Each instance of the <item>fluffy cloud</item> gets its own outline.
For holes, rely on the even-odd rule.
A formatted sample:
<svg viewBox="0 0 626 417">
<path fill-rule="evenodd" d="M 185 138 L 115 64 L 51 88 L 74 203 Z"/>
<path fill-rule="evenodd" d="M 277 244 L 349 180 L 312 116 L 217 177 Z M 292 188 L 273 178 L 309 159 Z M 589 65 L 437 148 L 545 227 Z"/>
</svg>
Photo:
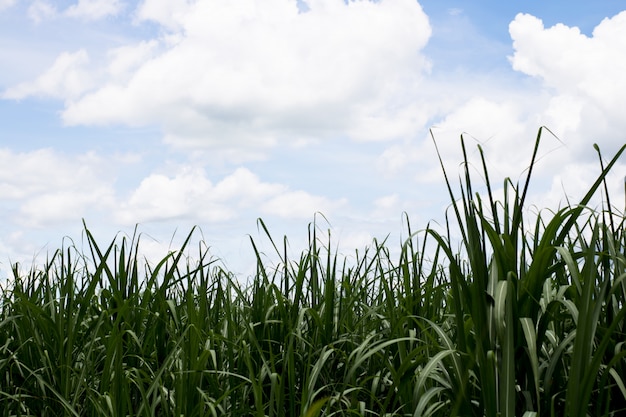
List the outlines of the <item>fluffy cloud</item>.
<svg viewBox="0 0 626 417">
<path fill-rule="evenodd" d="M 201 169 L 184 168 L 174 176 L 152 174 L 143 180 L 138 187 L 121 207 L 117 214 L 117 220 L 123 224 L 133 224 L 137 222 L 162 221 L 177 219 L 184 219 L 200 222 L 220 222 L 233 219 L 240 216 L 242 212 L 252 213 L 252 217 L 263 215 L 270 215 L 285 218 L 301 218 L 310 219 L 316 211 L 323 210 L 327 213 L 343 205 L 346 201 L 333 201 L 321 196 L 316 196 L 300 190 L 293 191 L 281 184 L 263 182 L 254 174 L 246 168 L 239 168 L 215 184 L 207 178 L 206 173 Z"/>
<path fill-rule="evenodd" d="M 59 11 L 55 4 L 45 0 L 34 0 L 28 8 L 28 17 L 37 24 L 49 20 L 61 17 L 66 17 L 89 21 L 97 20 L 116 15 L 120 13 L 124 8 L 124 4 L 119 0 L 81 0 L 62 11 Z M 2 0 L 0 0 L 0 11 L 2 8 Z"/>
<path fill-rule="evenodd" d="M 56 60 L 50 69 L 49 69 L 35 80 L 17 85 L 6 90 L 1 97 L 7 99 L 23 99 L 30 96 L 49 97 L 68 100 L 78 97 L 87 90 L 93 83 L 93 79 L 87 68 L 89 60 L 86 50 L 80 50 L 74 53 L 63 53 Z"/>
<path fill-rule="evenodd" d="M 521 77 L 506 84 L 485 83 L 480 75 L 473 75 L 475 79 L 457 79 L 441 89 L 441 96 L 451 97 L 448 102 L 434 101 L 444 106 L 441 117 L 434 120 L 433 131 L 449 175 L 456 181 L 462 159 L 459 136 L 465 132 L 467 150 L 472 164 L 471 171 L 479 175 L 482 170 L 475 144 L 482 144 L 490 171 L 496 180 L 509 176 L 514 181 L 523 179 L 530 160 L 538 129 L 542 124 L 555 133 L 555 137 L 545 130 L 539 152 L 540 159 L 534 170 L 535 184 L 548 189 L 553 178 L 559 177 L 565 166 L 575 167 L 578 162 L 597 167 L 597 156 L 591 146 L 596 141 L 607 159 L 625 142 L 626 121 L 622 114 L 626 104 L 626 79 L 622 76 L 626 71 L 626 11 L 599 23 L 591 36 L 585 36 L 577 28 L 559 24 L 547 29 L 539 18 L 520 13 L 510 25 L 510 34 L 513 41 L 514 54 L 510 58 L 511 67 L 521 75 L 532 76 L 533 80 Z M 434 156 L 434 148 L 430 136 L 393 143 L 380 155 L 377 168 L 388 177 L 412 175 L 421 183 L 436 183 L 441 181 L 441 170 Z M 574 181 L 580 188 L 578 193 L 583 193 L 583 181 Z M 460 91 L 448 94 L 454 87 Z"/>
<path fill-rule="evenodd" d="M 121 82 L 128 82 L 138 68 L 146 61 L 154 57 L 157 51 L 158 43 L 156 40 L 150 40 L 131 45 L 127 45 L 109 50 L 107 55 L 109 59 L 107 70 L 108 74 L 113 78 Z"/>
<path fill-rule="evenodd" d="M 0 193 L 7 204 L 16 208 L 5 213 L 6 217 L 12 218 L 19 223 L 31 227 L 41 227 L 70 220 L 79 220 L 90 209 L 108 210 L 114 203 L 113 179 L 103 180 L 108 175 L 107 166 L 102 159 L 92 154 L 69 157 L 48 149 L 19 153 L 0 148 Z"/>
<path fill-rule="evenodd" d="M 319 209 L 331 217 L 345 208 L 347 203 L 342 199 L 334 200 L 278 183 L 265 181 L 247 168 L 239 168 L 215 180 L 211 179 L 202 168 L 169 166 L 163 171 L 147 175 L 137 172 L 137 159 L 125 155 L 115 156 L 91 153 L 71 155 L 48 149 L 20 152 L 0 148 L 0 193 L 3 197 L 0 214 L 5 221 L 0 227 L 0 251 L 14 261 L 31 263 L 34 254 L 45 254 L 47 245 L 53 250 L 60 246 L 63 236 L 68 236 L 78 243 L 81 231 L 81 217 L 85 219 L 90 230 L 100 239 L 108 240 L 119 231 L 132 233 L 132 228 L 139 223 L 141 232 L 149 235 L 143 239 L 142 253 L 152 260 L 159 260 L 168 250 L 168 245 L 175 230 L 181 228 L 183 236 L 194 225 L 204 225 L 210 233 L 206 240 L 212 245 L 218 244 L 218 254 L 232 260 L 236 263 L 252 255 L 247 236 L 254 228 L 254 219 L 260 217 L 279 225 L 310 220 Z M 301 227 L 300 239 L 289 232 L 297 250 L 306 243 L 306 227 Z"/>
<path fill-rule="evenodd" d="M 97 20 L 109 16 L 118 14 L 124 7 L 120 0 L 80 0 L 75 4 L 66 9 L 65 15 L 69 17 L 79 18 L 89 20 Z"/>
<path fill-rule="evenodd" d="M 559 24 L 546 29 L 539 18 L 525 14 L 519 14 L 509 26 L 515 52 L 511 59 L 513 68 L 524 73 L 542 78 L 546 84 L 560 91 L 581 92 L 591 97 L 600 98 L 603 103 L 606 98 L 616 95 L 611 87 L 615 81 L 622 88 L 626 83 L 620 75 L 626 70 L 626 59 L 623 52 L 626 48 L 626 11 L 611 18 L 604 19 L 594 30 L 592 37 L 587 37 L 577 28 Z"/>
<path fill-rule="evenodd" d="M 217 182 L 211 181 L 203 169 L 187 167 L 178 169 L 174 174 L 153 173 L 143 178 L 135 189 L 124 195 L 114 189 L 115 182 L 122 180 L 116 172 L 123 172 L 122 168 L 133 161 L 127 161 L 124 156 L 118 157 L 97 156 L 93 153 L 69 156 L 48 149 L 19 153 L 0 148 L 0 192 L 8 206 L 4 208 L 4 216 L 12 217 L 21 224 L 38 227 L 71 220 L 78 221 L 89 213 L 100 212 L 105 213 L 109 220 L 121 225 L 182 219 L 188 220 L 192 223 L 217 222 L 238 218 L 244 212 L 254 218 L 263 215 L 292 219 L 310 219 L 317 210 L 329 214 L 346 205 L 346 200 L 334 201 L 322 196 L 311 194 L 301 190 L 293 190 L 282 184 L 265 182 L 245 167 L 238 168 Z"/>
<path fill-rule="evenodd" d="M 486 159 L 492 173 L 503 178 L 507 176 L 516 177 L 527 167 L 541 121 L 538 113 L 529 110 L 533 105 L 546 106 L 547 99 L 538 95 L 509 91 L 512 97 L 504 98 L 475 95 L 459 103 L 431 128 L 432 136 L 428 134 L 421 138 L 392 145 L 379 156 L 377 168 L 386 176 L 410 175 L 421 184 L 442 183 L 443 177 L 440 164 L 435 149 L 439 151 L 446 170 L 454 183 L 462 169 L 463 153 L 461 145 L 461 135 L 464 139 L 468 157 L 472 164 L 472 172 L 482 172 L 477 145 L 481 145 L 485 152 Z M 543 140 L 542 153 L 555 144 L 547 134 Z"/>
<path fill-rule="evenodd" d="M 27 11 L 28 16 L 31 20 L 37 24 L 41 23 L 43 21 L 51 19 L 56 17 L 58 13 L 56 7 L 52 4 L 44 0 L 37 0 L 32 2 Z"/>
<path fill-rule="evenodd" d="M 141 3 L 137 9 L 136 13 L 138 22 L 145 21 L 152 21 L 157 23 L 170 30 L 179 31 L 184 27 L 184 21 L 186 20 L 191 9 L 192 2 L 188 0 L 146 0 Z"/>
<path fill-rule="evenodd" d="M 78 86 L 72 82 L 88 57 L 82 54 L 63 53 L 51 69 L 37 81 L 9 89 L 5 97 L 21 97 L 45 94 L 67 99 L 62 118 L 67 125 L 158 125 L 162 127 L 166 141 L 172 144 L 202 147 L 229 144 L 235 147 L 243 145 L 262 148 L 280 143 L 347 135 L 357 140 L 377 140 L 394 138 L 413 133 L 424 125 L 427 117 L 416 112 L 413 99 L 430 64 L 420 52 L 427 42 L 431 32 L 428 19 L 415 0 L 371 1 L 310 0 L 307 12 L 302 12 L 294 0 L 245 0 L 234 5 L 215 1 L 174 1 L 148 0 L 141 3 L 136 13 L 138 23 L 152 20 L 165 29 L 162 37 L 123 47 L 110 52 L 107 79 L 93 86 L 87 78 Z M 80 2 L 77 7 L 86 7 L 101 2 Z"/>
<path fill-rule="evenodd" d="M 315 212 L 319 212 L 330 215 L 338 208 L 346 205 L 347 201 L 345 198 L 338 201 L 332 201 L 324 197 L 311 195 L 304 191 L 289 191 L 273 197 L 261 205 L 261 212 L 268 214 L 278 216 L 283 218 L 308 219 L 312 218 Z"/>
<path fill-rule="evenodd" d="M 624 142 L 623 132 L 626 128 L 626 120 L 623 116 L 623 110 L 626 106 L 626 79 L 623 75 L 626 71 L 626 11 L 611 18 L 606 18 L 594 29 L 591 37 L 582 34 L 578 28 L 559 24 L 546 29 L 541 20 L 531 15 L 519 14 L 509 26 L 515 52 L 510 59 L 514 69 L 540 79 L 551 92 L 553 97 L 544 114 L 544 119 L 548 125 L 555 126 L 558 134 L 571 139 L 571 145 L 577 148 L 580 155 L 589 154 L 590 141 L 601 141 L 611 152 Z"/>
</svg>

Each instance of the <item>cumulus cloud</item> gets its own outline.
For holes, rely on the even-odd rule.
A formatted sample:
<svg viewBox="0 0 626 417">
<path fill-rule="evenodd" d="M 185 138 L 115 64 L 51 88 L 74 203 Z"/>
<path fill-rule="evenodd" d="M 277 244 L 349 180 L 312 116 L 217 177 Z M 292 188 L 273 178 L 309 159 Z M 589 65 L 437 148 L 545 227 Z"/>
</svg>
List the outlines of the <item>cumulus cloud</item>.
<svg viewBox="0 0 626 417">
<path fill-rule="evenodd" d="M 69 157 L 49 149 L 43 149 L 30 152 L 18 153 L 5 149 L 0 149 L 0 193 L 5 201 L 17 207 L 8 217 L 13 217 L 18 223 L 32 227 L 40 227 L 69 220 L 78 220 L 85 215 L 88 209 L 96 207 L 103 209 L 110 208 L 114 203 L 113 179 L 102 180 L 107 174 L 105 161 L 93 154 L 87 154 Z"/>
<path fill-rule="evenodd" d="M 8 89 L 2 93 L 2 98 L 9 99 L 23 99 L 30 96 L 49 97 L 70 100 L 81 95 L 93 85 L 93 78 L 86 66 L 90 62 L 87 52 L 82 49 L 74 53 L 64 52 L 57 58 L 51 68 L 41 75 L 34 81 L 22 83 Z"/>
<path fill-rule="evenodd" d="M 546 84 L 559 90 L 583 92 L 591 97 L 597 96 L 604 99 L 611 89 L 606 86 L 612 84 L 609 80 L 615 80 L 623 86 L 620 75 L 626 68 L 626 60 L 623 52 L 626 47 L 626 11 L 611 18 L 604 19 L 593 31 L 592 37 L 587 37 L 577 28 L 558 24 L 547 29 L 539 18 L 526 14 L 518 14 L 509 27 L 515 52 L 511 59 L 513 68 L 524 73 L 542 78 Z M 603 69 L 602 73 L 597 69 Z"/>
<path fill-rule="evenodd" d="M 530 203 L 534 205 L 534 210 L 543 210 L 548 207 L 552 210 L 564 207 L 568 204 L 577 204 L 585 195 L 601 173 L 600 164 L 596 162 L 581 162 L 568 161 L 561 166 L 558 172 L 551 177 L 546 188 L 531 195 Z M 616 213 L 624 212 L 624 172 L 626 172 L 626 163 L 618 162 L 607 176 L 605 180 L 611 204 Z M 587 205 L 590 209 L 600 211 L 607 206 L 605 191 L 602 185 Z"/>
<path fill-rule="evenodd" d="M 515 177 L 521 173 L 527 165 L 530 159 L 538 127 L 537 120 L 533 120 L 534 114 L 528 115 L 526 111 L 528 103 L 511 99 L 501 100 L 477 96 L 472 98 L 452 112 L 441 121 L 433 131 L 434 136 L 448 172 L 456 177 L 461 168 L 460 164 L 463 159 L 460 135 L 464 135 L 468 154 L 477 156 L 477 145 L 481 145 L 486 151 L 486 155 L 491 170 L 503 177 L 510 176 Z M 431 174 L 434 178 L 441 177 L 440 168 L 436 166 Z M 474 158 L 477 165 L 472 169 L 481 171 L 479 158 Z"/>
<path fill-rule="evenodd" d="M 137 222 L 161 221 L 177 219 L 189 219 L 199 222 L 219 222 L 233 219 L 240 216 L 243 211 L 257 215 L 271 215 L 283 218 L 311 218 L 316 211 L 323 210 L 330 212 L 334 209 L 343 205 L 346 201 L 333 201 L 321 196 L 312 195 L 302 190 L 292 190 L 281 184 L 264 182 L 256 175 L 246 168 L 239 168 L 218 182 L 213 183 L 202 169 L 184 168 L 174 175 L 153 174 L 145 178 L 122 205 L 116 216 L 119 223 L 130 224 Z"/>
<path fill-rule="evenodd" d="M 400 196 L 396 193 L 392 193 L 394 194 L 387 195 L 374 200 L 373 204 L 374 208 L 370 216 L 373 219 L 377 219 L 379 220 L 392 218 L 396 220 L 401 210 L 406 209 L 407 208 L 402 205 L 406 205 L 406 201 L 400 198 Z"/>
<path fill-rule="evenodd" d="M 609 157 L 626 141 L 626 120 L 621 109 L 626 108 L 626 80 L 621 74 L 626 73 L 626 11 L 598 23 L 591 36 L 585 36 L 579 29 L 561 24 L 546 28 L 538 17 L 520 13 L 510 24 L 510 34 L 513 41 L 514 54 L 509 58 L 513 69 L 538 81 L 531 83 L 521 77 L 517 83 L 500 84 L 495 88 L 485 83 L 480 76 L 474 75 L 475 79 L 452 82 L 441 90 L 443 96 L 451 96 L 448 103 L 436 102 L 445 106 L 433 123 L 433 132 L 449 174 L 455 182 L 463 158 L 459 138 L 464 132 L 473 171 L 478 174 L 482 170 L 476 148 L 477 143 L 483 147 L 491 174 L 497 178 L 511 177 L 513 181 L 523 179 L 528 166 L 539 126 L 547 126 L 557 137 L 545 130 L 539 152 L 540 159 L 535 168 L 535 181 L 545 187 L 566 167 L 577 162 L 597 166 L 597 156 L 591 147 L 594 142 L 598 143 L 605 157 Z M 394 143 L 379 156 L 377 168 L 385 175 L 391 177 L 414 175 L 420 183 L 435 183 L 441 181 L 441 170 L 434 156 L 434 147 L 428 134 L 422 137 Z M 458 94 L 448 92 L 454 88 L 461 90 Z"/>
<path fill-rule="evenodd" d="M 71 17 L 89 20 L 97 20 L 109 16 L 116 15 L 121 12 L 124 6 L 120 0 L 80 0 L 75 4 L 66 9 L 64 13 L 66 16 Z"/>
<path fill-rule="evenodd" d="M 117 15 L 125 8 L 124 3 L 119 0 L 81 0 L 63 10 L 59 10 L 55 4 L 46 0 L 35 0 L 30 5 L 27 11 L 28 17 L 37 24 L 53 19 L 63 17 L 88 21 L 93 21 Z M 0 11 L 2 8 L 2 0 L 0 0 Z"/>
<path fill-rule="evenodd" d="M 116 173 L 129 163 L 122 157 L 98 156 L 93 153 L 70 156 L 48 149 L 20 153 L 0 148 L 0 192 L 8 206 L 3 208 L 3 217 L 11 218 L 19 224 L 37 228 L 70 221 L 79 222 L 81 218 L 97 213 L 116 224 L 127 226 L 143 223 L 185 220 L 193 224 L 222 222 L 239 218 L 244 214 L 249 218 L 271 216 L 286 219 L 309 219 L 318 211 L 330 214 L 347 205 L 346 199 L 332 200 L 326 197 L 291 188 L 282 184 L 263 181 L 247 168 L 240 167 L 217 181 L 212 181 L 203 169 L 188 166 L 177 169 L 173 174 L 154 173 L 144 177 L 137 186 L 125 195 L 115 188 L 116 181 L 121 180 Z"/>
<path fill-rule="evenodd" d="M 330 215 L 338 208 L 346 205 L 347 201 L 345 198 L 338 201 L 332 201 L 325 197 L 312 195 L 304 191 L 289 191 L 273 197 L 261 205 L 261 212 L 278 216 L 283 218 L 304 219 L 310 219 L 315 212 L 319 212 Z"/>
<path fill-rule="evenodd" d="M 132 76 L 134 72 L 146 61 L 154 57 L 158 47 L 158 41 L 154 40 L 140 42 L 136 44 L 122 46 L 108 51 L 108 56 L 109 60 L 108 64 L 107 71 L 111 77 L 121 82 L 127 82 Z"/>
<path fill-rule="evenodd" d="M 431 127 L 432 137 L 430 133 L 418 139 L 394 144 L 386 149 L 379 157 L 377 167 L 385 176 L 411 175 L 419 183 L 440 183 L 443 177 L 436 149 L 438 149 L 447 172 L 455 181 L 460 170 L 463 159 L 461 136 L 463 136 L 468 154 L 476 166 L 473 170 L 481 171 L 477 146 L 480 145 L 485 151 L 486 158 L 492 172 L 503 178 L 507 176 L 516 177 L 526 168 L 531 156 L 538 129 L 541 124 L 540 114 L 530 110 L 534 105 L 540 107 L 545 105 L 548 99 L 538 95 L 509 91 L 511 96 L 507 98 L 474 95 L 459 103 Z M 556 145 L 548 138 L 544 142 L 542 152 Z"/>
<path fill-rule="evenodd" d="M 137 9 L 136 16 L 138 22 L 145 21 L 152 21 L 159 24 L 168 29 L 176 31 L 182 29 L 189 13 L 193 2 L 189 0 L 146 0 L 141 3 Z"/>
<path fill-rule="evenodd" d="M 626 107 L 626 80 L 623 76 L 626 71 L 626 10 L 599 23 L 590 37 L 582 34 L 578 28 L 560 24 L 547 28 L 539 18 L 526 14 L 518 14 L 509 27 L 515 51 L 510 60 L 514 69 L 540 79 L 553 96 L 545 114 L 546 123 L 556 127 L 558 133 L 572 139 L 572 146 L 577 147 L 580 154 L 589 154 L 589 142 L 602 139 L 604 145 L 614 151 L 625 139 L 622 133 L 626 128 L 622 110 Z"/>
<path fill-rule="evenodd" d="M 415 112 L 414 97 L 430 64 L 421 53 L 431 34 L 428 18 L 415 0 L 374 1 L 309 0 L 307 12 L 302 12 L 294 0 L 245 0 L 235 5 L 214 1 L 179 1 L 145 0 L 136 10 L 136 22 L 154 21 L 164 29 L 160 38 L 121 47 L 109 53 L 108 78 L 92 88 L 67 88 L 85 62 L 82 55 L 64 53 L 50 70 L 38 80 L 12 88 L 5 97 L 22 97 L 52 93 L 67 100 L 62 116 L 67 125 L 160 125 L 166 140 L 170 144 L 202 147 L 229 144 L 238 147 L 242 145 L 263 148 L 281 143 L 347 135 L 356 140 L 378 140 L 395 138 L 413 133 L 424 125 L 426 118 Z M 76 7 L 90 10 L 102 2 L 81 2 Z"/>
<path fill-rule="evenodd" d="M 55 6 L 49 2 L 44 0 L 37 0 L 32 2 L 27 11 L 28 16 L 34 23 L 38 24 L 43 21 L 51 19 L 57 16 L 58 12 Z"/>
</svg>

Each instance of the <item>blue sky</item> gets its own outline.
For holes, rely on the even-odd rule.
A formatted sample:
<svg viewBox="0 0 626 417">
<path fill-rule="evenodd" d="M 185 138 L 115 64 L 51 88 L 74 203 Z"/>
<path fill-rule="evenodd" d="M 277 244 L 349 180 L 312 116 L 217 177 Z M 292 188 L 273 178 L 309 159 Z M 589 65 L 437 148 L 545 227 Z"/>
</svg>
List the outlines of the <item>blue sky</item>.
<svg viewBox="0 0 626 417">
<path fill-rule="evenodd" d="M 545 137 L 531 197 L 537 207 L 556 207 L 568 198 L 577 199 L 594 180 L 599 166 L 591 144 L 597 141 L 607 158 L 626 142 L 626 77 L 626 13 L 618 1 L 512 1 L 382 0 L 377 2 L 329 0 L 243 0 L 238 2 L 178 0 L 64 0 L 0 0 L 0 217 L 0 277 L 9 274 L 11 262 L 41 262 L 68 237 L 80 243 L 83 217 L 98 239 L 106 244 L 118 233 L 132 233 L 135 224 L 144 235 L 143 252 L 151 259 L 176 246 L 194 224 L 199 226 L 206 244 L 234 273 L 251 274 L 253 258 L 248 234 L 265 247 L 255 221 L 261 216 L 276 239 L 286 234 L 295 254 L 305 245 L 308 225 L 320 211 L 330 223 L 317 219 L 322 230 L 330 228 L 334 242 L 345 255 L 389 234 L 390 246 L 397 246 L 404 234 L 402 212 L 408 213 L 413 229 L 425 227 L 429 220 L 442 222 L 449 202 L 428 129 L 432 128 L 449 170 L 456 177 L 461 156 L 458 136 L 467 132 L 471 146 L 482 143 L 497 184 L 506 176 L 521 179 L 539 126 L 548 126 L 560 139 Z M 622 158 L 611 178 L 612 192 L 622 201 L 625 162 Z"/>
</svg>

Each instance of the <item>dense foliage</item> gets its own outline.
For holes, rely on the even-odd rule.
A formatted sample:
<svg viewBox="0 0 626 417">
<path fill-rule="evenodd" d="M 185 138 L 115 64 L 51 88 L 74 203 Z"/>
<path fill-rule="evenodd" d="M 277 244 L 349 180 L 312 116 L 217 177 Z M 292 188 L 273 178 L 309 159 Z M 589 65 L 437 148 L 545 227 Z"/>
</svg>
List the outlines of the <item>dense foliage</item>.
<svg viewBox="0 0 626 417">
<path fill-rule="evenodd" d="M 43 267 L 24 272 L 16 265 L 0 296 L 0 417 L 9 416 L 383 416 L 606 416 L 626 414 L 626 226 L 623 213 L 612 207 L 607 193 L 599 210 L 587 207 L 592 195 L 603 190 L 605 176 L 625 149 L 610 160 L 581 203 L 538 215 L 532 222 L 524 218 L 524 203 L 537 150 L 535 146 L 527 180 L 521 187 L 505 179 L 502 199 L 496 201 L 482 157 L 486 192 L 475 193 L 466 167 L 458 199 L 446 177 L 452 201 L 449 228 L 458 230 L 459 243 L 452 245 L 450 234 L 428 227 L 414 234 L 407 218 L 408 238 L 394 258 L 385 241 L 342 261 L 331 249 L 331 239 L 310 225 L 310 247 L 296 259 L 287 259 L 287 244 L 274 246 L 280 261 L 270 267 L 252 242 L 258 261 L 257 273 L 246 284 L 223 269 L 202 246 L 192 262 L 187 246 L 153 266 L 138 257 L 139 238 L 119 239 L 101 248 L 86 227 L 86 250 L 71 245 L 56 252 Z"/>
</svg>

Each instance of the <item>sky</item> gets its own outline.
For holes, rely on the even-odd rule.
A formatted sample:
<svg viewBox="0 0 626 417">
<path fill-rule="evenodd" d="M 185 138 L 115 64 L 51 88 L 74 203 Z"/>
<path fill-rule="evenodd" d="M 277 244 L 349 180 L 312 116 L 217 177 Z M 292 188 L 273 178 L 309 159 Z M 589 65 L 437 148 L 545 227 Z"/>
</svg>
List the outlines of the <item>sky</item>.
<svg viewBox="0 0 626 417">
<path fill-rule="evenodd" d="M 294 258 L 305 246 L 312 221 L 323 236 L 330 231 L 335 250 L 348 257 L 377 239 L 397 248 L 406 236 L 405 215 L 413 231 L 444 222 L 450 204 L 433 138 L 454 184 L 458 183 L 462 155 L 459 137 L 465 137 L 473 172 L 479 171 L 477 145 L 482 145 L 497 194 L 505 178 L 523 182 L 539 127 L 545 126 L 555 135 L 543 135 L 529 195 L 529 210 L 553 209 L 580 198 L 599 175 L 599 161 L 592 144 L 598 143 L 606 163 L 626 140 L 626 5 L 616 0 L 577 1 L 343 0 L 57 0 L 0 0 L 0 277 L 10 275 L 12 263 L 40 264 L 61 245 L 84 245 L 83 221 L 104 247 L 115 238 L 141 232 L 142 252 L 149 260 L 161 258 L 198 225 L 196 236 L 228 270 L 242 277 L 255 273 L 251 237 L 271 260 L 271 245 L 256 221 L 261 218 L 279 245 L 286 234 Z M 622 156 L 609 178 L 609 194 L 622 210 L 626 159 Z"/>
</svg>

